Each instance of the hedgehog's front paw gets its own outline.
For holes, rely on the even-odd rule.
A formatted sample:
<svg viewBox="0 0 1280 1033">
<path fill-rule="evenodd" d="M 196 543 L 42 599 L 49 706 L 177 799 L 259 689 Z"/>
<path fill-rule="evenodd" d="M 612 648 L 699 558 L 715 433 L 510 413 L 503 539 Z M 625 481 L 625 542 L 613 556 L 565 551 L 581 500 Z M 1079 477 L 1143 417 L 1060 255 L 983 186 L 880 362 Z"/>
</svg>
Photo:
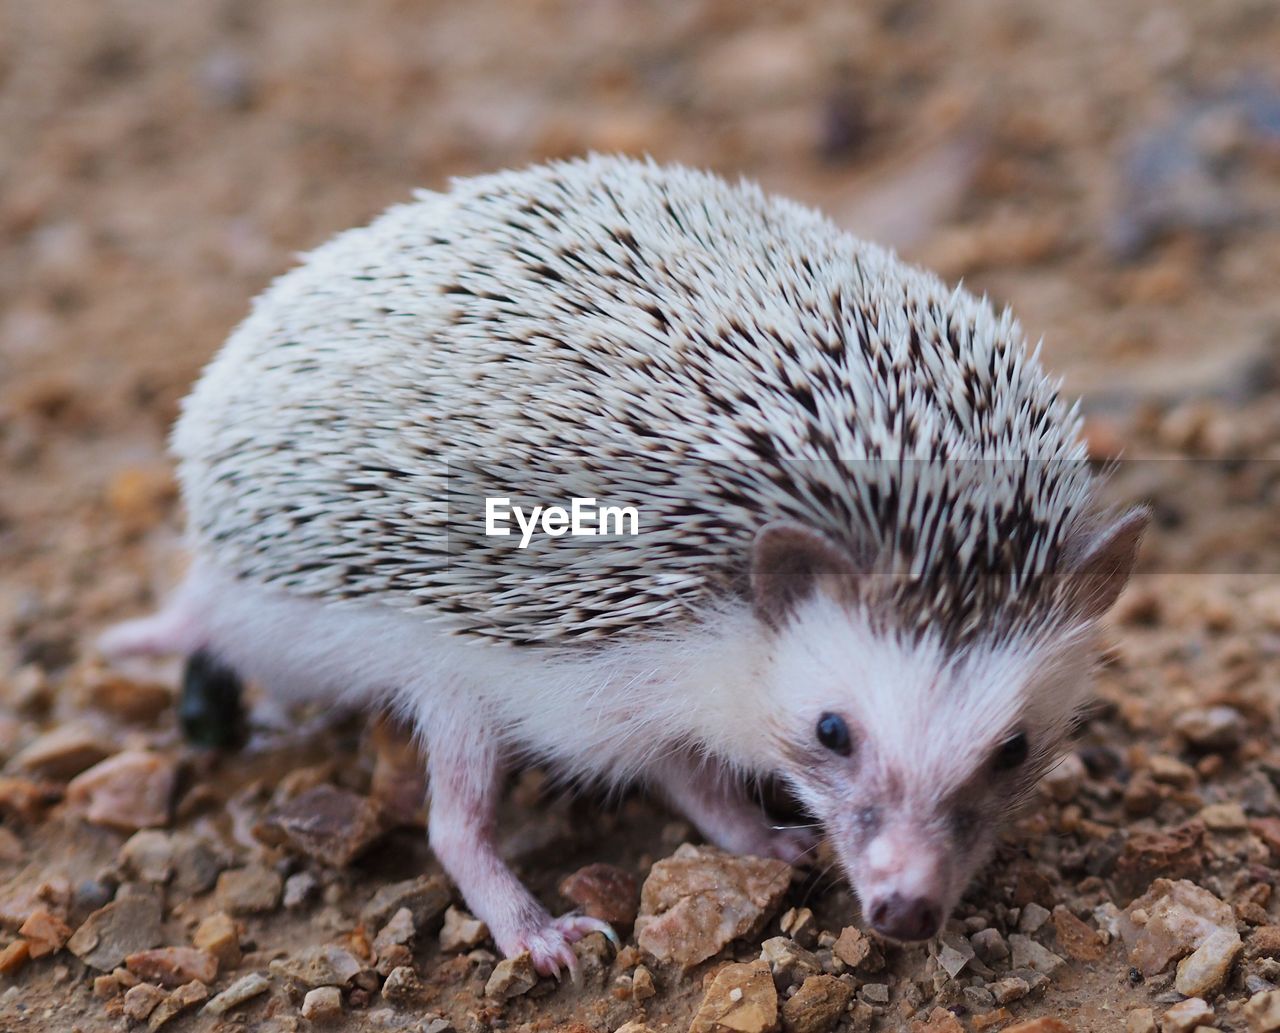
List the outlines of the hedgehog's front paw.
<svg viewBox="0 0 1280 1033">
<path fill-rule="evenodd" d="M 568 914 L 552 920 L 546 925 L 515 937 L 513 949 L 506 953 L 513 954 L 528 950 L 535 970 L 541 975 L 559 977 L 561 969 L 567 969 L 576 982 L 578 958 L 570 945 L 592 932 L 599 932 L 606 936 L 616 947 L 620 946 L 620 941 L 610 925 L 597 919 L 575 914 Z"/>
</svg>

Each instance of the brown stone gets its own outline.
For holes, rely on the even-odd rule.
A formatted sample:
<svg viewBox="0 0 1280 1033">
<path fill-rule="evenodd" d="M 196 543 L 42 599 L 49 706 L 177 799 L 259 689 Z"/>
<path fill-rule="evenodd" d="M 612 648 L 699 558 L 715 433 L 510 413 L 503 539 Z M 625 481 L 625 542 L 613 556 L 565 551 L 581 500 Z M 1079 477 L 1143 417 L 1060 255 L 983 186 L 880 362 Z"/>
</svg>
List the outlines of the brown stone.
<svg viewBox="0 0 1280 1033">
<path fill-rule="evenodd" d="M 206 984 L 212 983 L 217 976 L 218 961 L 211 953 L 192 947 L 163 947 L 132 953 L 125 958 L 125 966 L 141 979 L 174 989 L 195 979 Z"/>
<path fill-rule="evenodd" d="M 148 1024 L 149 1030 L 155 1031 L 182 1013 L 207 999 L 209 995 L 207 986 L 203 982 L 193 981 L 176 988 L 168 995 L 151 1014 Z"/>
<path fill-rule="evenodd" d="M 66 796 L 69 805 L 82 813 L 88 822 L 131 832 L 139 829 L 165 826 L 169 823 L 177 773 L 175 763 L 168 757 L 148 751 L 135 750 L 120 753 L 84 771 L 68 785 Z"/>
<path fill-rule="evenodd" d="M 486 984 L 484 993 L 488 997 L 506 1000 L 525 994 L 537 984 L 537 975 L 528 951 L 511 958 L 505 959 L 497 964 Z"/>
<path fill-rule="evenodd" d="M 869 938 L 858 929 L 852 926 L 845 927 L 832 947 L 832 953 L 850 968 L 856 968 L 864 962 L 872 950 L 872 944 Z"/>
<path fill-rule="evenodd" d="M 1082 961 L 1097 961 L 1103 956 L 1104 948 L 1097 932 L 1063 906 L 1059 905 L 1053 909 L 1052 918 L 1056 931 L 1059 945 L 1074 959 Z"/>
<path fill-rule="evenodd" d="M 241 957 L 238 928 L 233 918 L 225 912 L 213 912 L 205 917 L 197 927 L 193 936 L 193 945 L 198 949 L 206 952 L 216 958 L 220 970 L 231 970 L 240 963 Z"/>
<path fill-rule="evenodd" d="M 706 992 L 689 1028 L 689 1033 L 768 1033 L 778 1025 L 778 1008 L 777 993 L 768 964 L 762 960 L 749 963 L 724 965 L 716 974 Z"/>
<path fill-rule="evenodd" d="M 112 749 L 88 729 L 75 725 L 64 725 L 38 737 L 14 757 L 11 763 L 14 770 L 39 778 L 65 782 L 110 756 Z"/>
<path fill-rule="evenodd" d="M 1251 956 L 1280 957 L 1280 926 L 1272 925 L 1263 925 L 1254 929 L 1248 941 L 1248 951 Z"/>
<path fill-rule="evenodd" d="M 146 983 L 140 983 L 129 989 L 124 996 L 123 1006 L 125 1015 L 136 1022 L 145 1021 L 167 995 L 160 987 Z"/>
<path fill-rule="evenodd" d="M 9 975 L 19 970 L 28 960 L 30 956 L 30 945 L 28 941 L 20 939 L 11 943 L 0 951 L 0 974 Z"/>
<path fill-rule="evenodd" d="M 1007 1027 L 1004 1033 L 1073 1033 L 1071 1026 L 1059 1019 L 1051 1017 L 1042 1017 L 1023 1022 L 1011 1027 Z"/>
<path fill-rule="evenodd" d="M 1131 893 L 1145 889 L 1156 878 L 1173 878 L 1192 877 L 1202 870 L 1205 827 L 1201 822 L 1193 820 L 1169 832 L 1157 831 L 1153 832 L 1137 831 L 1130 834 L 1116 864 L 1116 876 Z"/>
<path fill-rule="evenodd" d="M 964 1027 L 952 1012 L 942 1007 L 935 1007 L 929 1014 L 926 1020 L 922 1022 L 917 1021 L 912 1024 L 912 1033 L 964 1033 Z"/>
<path fill-rule="evenodd" d="M 827 1033 L 837 1022 L 847 1006 L 853 994 L 852 987 L 831 975 L 815 975 L 805 979 L 797 992 L 782 1005 L 782 1027 L 788 1033 Z"/>
<path fill-rule="evenodd" d="M 160 902 L 154 895 L 139 894 L 121 898 L 92 913 L 67 942 L 68 949 L 88 965 L 101 971 L 109 971 L 122 964 L 127 955 L 157 946 L 162 940 Z"/>
<path fill-rule="evenodd" d="M 72 930 L 67 924 L 44 908 L 39 908 L 31 913 L 18 931 L 30 943 L 30 957 L 34 959 L 53 953 L 63 947 L 71 935 Z"/>
<path fill-rule="evenodd" d="M 278 873 L 261 865 L 250 865 L 243 868 L 225 870 L 218 876 L 215 893 L 221 907 L 232 914 L 248 914 L 269 912 L 275 909 L 279 902 L 284 883 Z"/>
<path fill-rule="evenodd" d="M 583 867 L 565 878 L 559 885 L 560 894 L 580 907 L 587 915 L 624 928 L 630 927 L 634 923 L 639 905 L 639 881 L 632 873 L 608 864 L 597 863 Z"/>
<path fill-rule="evenodd" d="M 446 909 L 444 921 L 439 936 L 441 949 L 447 952 L 455 952 L 471 950 L 480 945 L 490 935 L 486 924 L 473 917 L 466 912 L 452 906 Z"/>
<path fill-rule="evenodd" d="M 105 672 L 88 687 L 87 699 L 91 705 L 128 722 L 151 722 L 172 705 L 173 695 L 168 687 L 159 683 L 137 682 L 111 672 Z"/>
<path fill-rule="evenodd" d="M 400 907 L 406 907 L 412 912 L 415 928 L 421 935 L 433 926 L 451 902 L 453 891 L 448 881 L 440 875 L 421 877 L 383 886 L 374 894 L 361 913 L 361 920 L 367 928 L 374 929 L 381 928 Z"/>
<path fill-rule="evenodd" d="M 308 789 L 274 810 L 253 831 L 258 838 L 271 845 L 280 845 L 331 866 L 346 867 L 372 846 L 386 830 L 378 807 L 367 798 L 327 783 Z"/>
</svg>

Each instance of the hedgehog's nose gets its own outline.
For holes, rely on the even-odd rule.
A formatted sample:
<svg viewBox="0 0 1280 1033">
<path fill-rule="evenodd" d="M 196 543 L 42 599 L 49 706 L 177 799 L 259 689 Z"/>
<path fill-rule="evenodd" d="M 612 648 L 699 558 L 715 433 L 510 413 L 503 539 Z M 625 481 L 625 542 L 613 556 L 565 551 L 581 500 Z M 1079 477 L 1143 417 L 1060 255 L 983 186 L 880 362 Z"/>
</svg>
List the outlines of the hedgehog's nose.
<svg viewBox="0 0 1280 1033">
<path fill-rule="evenodd" d="M 871 924 L 876 932 L 891 939 L 903 941 L 917 941 L 931 938 L 938 932 L 942 921 L 942 907 L 935 902 L 925 897 L 909 898 L 895 893 L 878 901 L 871 907 L 869 916 Z"/>
</svg>

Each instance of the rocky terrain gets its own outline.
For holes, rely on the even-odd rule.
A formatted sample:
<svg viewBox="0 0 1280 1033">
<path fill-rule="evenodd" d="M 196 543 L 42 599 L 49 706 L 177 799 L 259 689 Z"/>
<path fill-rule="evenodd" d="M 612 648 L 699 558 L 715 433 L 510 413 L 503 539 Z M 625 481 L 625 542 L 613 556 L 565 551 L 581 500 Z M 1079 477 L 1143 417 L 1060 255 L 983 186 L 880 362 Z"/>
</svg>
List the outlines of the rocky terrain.
<svg viewBox="0 0 1280 1033">
<path fill-rule="evenodd" d="M 736 4 L 731 1 L 447 2 L 0 0 L 0 875 L 0 1030 L 98 1033 L 129 1030 L 596 1031 L 1151 1033 L 1280 1031 L 1280 712 L 1280 10 L 1266 0 L 1151 5 L 1132 0 Z M 184 390 L 263 285 L 301 250 L 446 177 L 591 150 L 639 152 L 756 177 L 1012 308 L 1084 404 L 1093 456 L 1113 461 L 1116 498 L 1151 500 L 1157 517 L 1138 576 L 1110 619 L 1097 706 L 937 942 L 901 949 L 860 933 L 856 901 L 824 861 L 807 871 L 701 848 L 689 826 L 638 792 L 619 800 L 556 795 L 538 769 L 514 773 L 503 811 L 504 852 L 553 909 L 579 906 L 614 922 L 624 945 L 584 939 L 578 983 L 536 979 L 521 960 L 503 961 L 434 865 L 422 828 L 421 762 L 402 730 L 377 716 L 286 712 L 255 696 L 246 748 L 223 755 L 184 745 L 175 723 L 176 662 L 111 671 L 94 655 L 93 637 L 110 622 L 144 611 L 177 577 L 185 558 L 165 434 Z"/>
</svg>

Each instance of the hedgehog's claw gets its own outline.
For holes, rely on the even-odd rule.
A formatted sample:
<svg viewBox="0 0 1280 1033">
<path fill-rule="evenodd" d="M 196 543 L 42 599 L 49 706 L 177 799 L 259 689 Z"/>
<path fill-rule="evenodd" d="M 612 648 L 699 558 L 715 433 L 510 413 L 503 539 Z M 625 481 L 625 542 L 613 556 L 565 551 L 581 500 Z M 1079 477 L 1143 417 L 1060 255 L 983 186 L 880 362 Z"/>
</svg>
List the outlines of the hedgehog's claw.
<svg viewBox="0 0 1280 1033">
<path fill-rule="evenodd" d="M 559 981 L 562 968 L 567 970 L 575 985 L 579 980 L 579 966 L 578 959 L 571 945 L 591 932 L 601 932 L 619 949 L 621 943 L 615 932 L 608 924 L 597 919 L 575 914 L 568 914 L 553 920 L 546 926 L 522 938 L 518 943 L 521 948 L 529 952 L 534 969 L 540 975 L 553 977 Z"/>
</svg>

